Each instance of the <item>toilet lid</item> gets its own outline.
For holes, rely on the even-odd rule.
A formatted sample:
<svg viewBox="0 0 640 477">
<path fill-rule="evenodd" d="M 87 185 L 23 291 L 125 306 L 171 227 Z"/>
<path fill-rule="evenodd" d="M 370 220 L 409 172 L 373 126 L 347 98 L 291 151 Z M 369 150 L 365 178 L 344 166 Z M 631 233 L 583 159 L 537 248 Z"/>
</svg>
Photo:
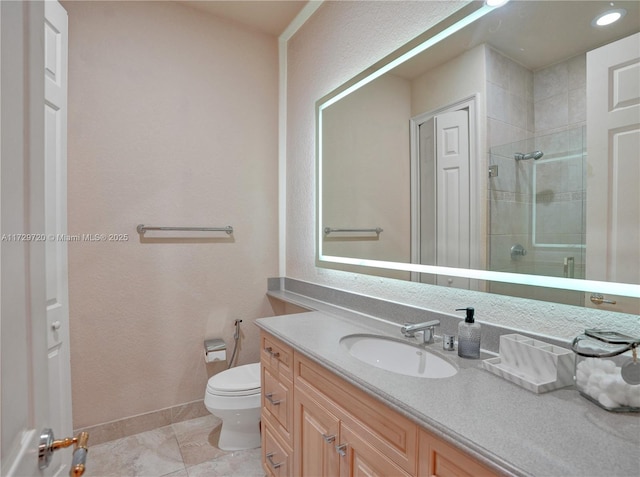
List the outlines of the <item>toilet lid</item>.
<svg viewBox="0 0 640 477">
<path fill-rule="evenodd" d="M 261 384 L 260 369 L 260 363 L 253 363 L 232 368 L 224 371 L 215 375 L 208 380 L 207 390 L 213 394 L 222 393 L 234 393 L 249 394 L 259 392 Z"/>
</svg>

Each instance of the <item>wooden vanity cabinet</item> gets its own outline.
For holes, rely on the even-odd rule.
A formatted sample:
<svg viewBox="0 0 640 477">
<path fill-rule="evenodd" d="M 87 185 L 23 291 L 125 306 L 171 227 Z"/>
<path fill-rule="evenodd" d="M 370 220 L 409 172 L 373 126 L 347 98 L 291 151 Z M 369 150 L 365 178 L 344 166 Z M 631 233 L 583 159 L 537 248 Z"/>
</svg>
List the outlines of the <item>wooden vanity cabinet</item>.
<svg viewBox="0 0 640 477">
<path fill-rule="evenodd" d="M 410 476 L 416 473 L 417 425 L 389 408 L 380 402 L 306 357 L 294 353 L 294 426 L 297 426 L 294 433 L 294 468 L 296 475 L 307 476 L 347 477 L 352 475 L 389 476 Z"/>
<path fill-rule="evenodd" d="M 262 383 L 262 441 L 263 467 L 269 477 L 317 477 L 390 476 L 398 477 L 415 476 L 464 477 L 497 475 L 460 450 L 436 437 L 405 417 L 315 362 L 296 352 L 287 345 L 262 331 L 261 343 Z"/>
</svg>

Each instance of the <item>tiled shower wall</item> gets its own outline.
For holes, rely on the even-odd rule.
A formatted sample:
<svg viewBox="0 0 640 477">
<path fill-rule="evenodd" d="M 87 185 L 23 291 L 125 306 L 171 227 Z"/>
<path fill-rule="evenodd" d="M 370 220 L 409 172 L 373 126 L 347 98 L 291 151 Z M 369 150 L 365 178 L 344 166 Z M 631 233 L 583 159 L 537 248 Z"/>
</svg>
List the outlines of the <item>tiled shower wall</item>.
<svg viewBox="0 0 640 477">
<path fill-rule="evenodd" d="M 533 72 L 534 131 L 536 136 L 540 136 L 566 129 L 582 126 L 586 124 L 586 55 L 582 54 L 543 69 Z"/>
<path fill-rule="evenodd" d="M 533 72 L 490 47 L 487 56 L 487 86 L 488 148 L 515 142 L 564 130 L 586 125 L 586 55 L 582 54 L 543 69 Z"/>
<path fill-rule="evenodd" d="M 489 236 L 490 269 L 544 275 L 564 276 L 563 259 L 568 256 L 575 257 L 574 277 L 583 276 L 585 249 L 574 244 L 584 244 L 584 128 L 586 121 L 586 55 L 580 55 L 534 72 L 527 69 L 493 49 L 489 49 L 487 58 L 488 130 L 489 164 L 498 166 L 498 176 L 490 179 L 489 204 L 490 215 Z M 513 154 L 517 152 L 526 153 L 541 149 L 545 155 L 540 162 L 528 161 L 516 162 Z M 492 292 L 519 295 L 512 284 L 490 284 Z M 553 299 L 572 304 L 580 304 L 581 294 L 570 293 L 563 297 L 554 296 L 559 292 L 554 292 Z M 511 247 L 519 243 L 528 251 L 526 256 L 511 258 Z M 558 248 L 550 244 L 567 244 Z M 552 299 L 546 295 L 537 298 Z"/>
<path fill-rule="evenodd" d="M 487 98 L 488 148 L 521 140 L 531 137 L 535 131 L 534 112 L 534 76 L 532 72 L 503 55 L 489 46 L 487 50 L 486 66 L 487 76 Z"/>
<path fill-rule="evenodd" d="M 489 179 L 488 207 L 490 220 L 488 229 L 489 237 L 489 258 L 490 268 L 494 270 L 524 272 L 522 261 L 510 261 L 510 249 L 513 244 L 519 243 L 527 247 L 530 230 L 529 214 L 531 191 L 531 181 L 530 170 L 518 166 L 509 152 L 498 158 L 490 157 L 489 164 L 498 166 L 498 176 Z M 533 136 L 535 126 L 534 122 L 533 73 L 492 48 L 488 48 L 487 61 L 487 124 L 488 134 L 487 147 L 491 150 L 495 147 L 522 141 Z"/>
</svg>

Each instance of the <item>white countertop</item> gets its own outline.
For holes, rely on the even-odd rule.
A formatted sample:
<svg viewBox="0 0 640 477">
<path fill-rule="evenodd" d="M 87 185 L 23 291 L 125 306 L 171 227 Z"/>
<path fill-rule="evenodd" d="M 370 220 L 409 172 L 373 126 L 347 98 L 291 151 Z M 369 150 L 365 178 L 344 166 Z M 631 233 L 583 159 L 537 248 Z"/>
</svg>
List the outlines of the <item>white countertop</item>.
<svg viewBox="0 0 640 477">
<path fill-rule="evenodd" d="M 364 317 L 355 313 L 351 316 L 343 311 L 338 315 L 323 310 L 304 313 L 257 319 L 258 326 L 378 399 L 440 437 L 451 442 L 486 464 L 505 474 L 553 477 L 628 476 L 638 477 L 640 473 L 640 413 L 609 413 L 585 399 L 572 387 L 539 394 L 532 393 L 483 369 L 481 360 L 460 359 L 455 352 L 443 351 L 440 341 L 428 346 L 429 350 L 447 359 L 459 369 L 454 377 L 435 379 L 410 377 L 382 370 L 366 364 L 351 356 L 339 342 L 343 336 L 358 333 L 368 333 L 402 338 L 399 326 Z"/>
</svg>

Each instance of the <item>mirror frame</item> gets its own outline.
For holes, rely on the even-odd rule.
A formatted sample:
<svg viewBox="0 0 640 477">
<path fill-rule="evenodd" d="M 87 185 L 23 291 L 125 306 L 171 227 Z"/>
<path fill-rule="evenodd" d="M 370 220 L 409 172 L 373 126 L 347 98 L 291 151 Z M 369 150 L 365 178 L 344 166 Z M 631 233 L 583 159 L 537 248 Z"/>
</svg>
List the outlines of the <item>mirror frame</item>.
<svg viewBox="0 0 640 477">
<path fill-rule="evenodd" d="M 485 5 L 483 1 L 475 1 L 462 8 L 362 72 L 320 99 L 316 103 L 316 267 L 331 268 L 330 264 L 344 264 L 354 266 L 439 275 L 446 275 L 483 281 L 491 281 L 569 290 L 583 292 L 595 292 L 636 298 L 640 298 L 640 285 L 632 284 L 536 275 L 532 275 L 484 270 L 456 268 L 400 262 L 394 262 L 325 255 L 322 248 L 324 234 L 322 220 L 322 111 L 342 98 L 379 77 L 405 61 L 410 59 L 497 8 Z"/>
</svg>

